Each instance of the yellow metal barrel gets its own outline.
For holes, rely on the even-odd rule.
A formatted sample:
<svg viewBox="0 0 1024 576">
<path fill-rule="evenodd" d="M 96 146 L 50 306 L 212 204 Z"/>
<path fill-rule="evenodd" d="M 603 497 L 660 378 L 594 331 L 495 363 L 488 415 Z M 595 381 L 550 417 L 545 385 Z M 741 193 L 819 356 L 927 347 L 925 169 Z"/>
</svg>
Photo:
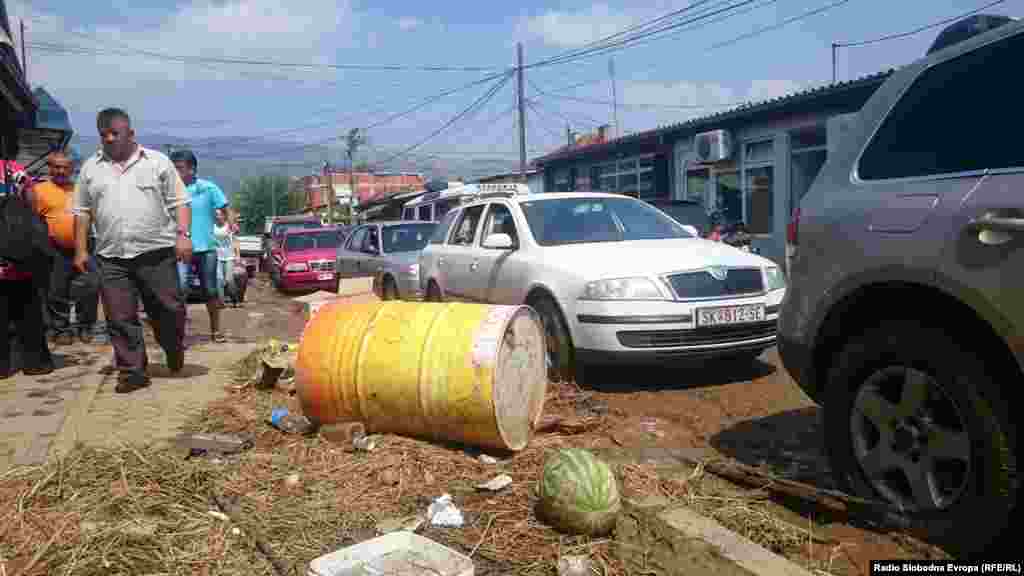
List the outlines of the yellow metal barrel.
<svg viewBox="0 0 1024 576">
<path fill-rule="evenodd" d="M 296 361 L 296 386 L 305 416 L 322 424 L 361 420 L 370 432 L 382 432 L 462 442 L 471 445 L 516 451 L 525 448 L 541 415 L 547 388 L 543 331 L 537 314 L 529 307 L 454 303 L 423 303 L 390 301 L 366 303 L 335 302 L 322 307 L 305 328 Z"/>
</svg>

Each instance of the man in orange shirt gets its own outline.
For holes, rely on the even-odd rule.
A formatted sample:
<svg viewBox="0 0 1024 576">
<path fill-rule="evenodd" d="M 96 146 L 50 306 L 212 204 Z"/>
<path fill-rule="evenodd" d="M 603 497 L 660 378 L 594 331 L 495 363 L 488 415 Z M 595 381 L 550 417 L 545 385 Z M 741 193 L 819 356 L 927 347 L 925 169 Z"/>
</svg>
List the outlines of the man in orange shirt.
<svg viewBox="0 0 1024 576">
<path fill-rule="evenodd" d="M 71 180 L 73 164 L 70 158 L 62 152 L 56 150 L 47 157 L 48 179 L 35 184 L 32 193 L 35 210 L 46 220 L 50 237 L 56 253 L 51 273 L 48 306 L 49 327 L 54 331 L 56 344 L 69 344 L 73 342 L 76 327 L 71 324 L 71 305 L 75 301 L 81 329 L 80 335 L 84 341 L 91 337 L 97 306 L 95 302 L 98 297 L 98 285 L 93 279 L 96 275 L 92 269 L 85 274 L 90 278 L 75 278 L 76 274 L 72 266 L 75 246 L 75 216 L 72 210 L 74 186 Z M 79 294 L 73 294 L 72 285 L 75 279 L 77 285 Z"/>
</svg>

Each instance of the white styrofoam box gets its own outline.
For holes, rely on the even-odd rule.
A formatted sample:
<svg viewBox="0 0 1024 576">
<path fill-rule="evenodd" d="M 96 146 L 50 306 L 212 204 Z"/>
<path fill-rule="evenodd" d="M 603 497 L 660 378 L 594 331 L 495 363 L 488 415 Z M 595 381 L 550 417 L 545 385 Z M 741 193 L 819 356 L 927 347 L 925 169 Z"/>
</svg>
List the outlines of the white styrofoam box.
<svg viewBox="0 0 1024 576">
<path fill-rule="evenodd" d="M 470 558 L 448 547 L 409 531 L 397 531 L 345 548 L 310 561 L 307 576 L 474 576 L 474 566 Z"/>
</svg>

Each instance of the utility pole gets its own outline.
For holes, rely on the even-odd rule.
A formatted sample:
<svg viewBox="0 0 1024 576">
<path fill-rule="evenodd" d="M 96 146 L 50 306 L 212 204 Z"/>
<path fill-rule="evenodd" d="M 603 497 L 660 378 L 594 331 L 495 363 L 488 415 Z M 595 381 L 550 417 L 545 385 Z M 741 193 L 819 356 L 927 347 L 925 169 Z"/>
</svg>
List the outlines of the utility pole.
<svg viewBox="0 0 1024 576">
<path fill-rule="evenodd" d="M 350 176 L 350 191 L 349 206 L 350 220 L 349 224 L 351 224 L 352 212 L 352 202 L 358 197 L 356 191 L 356 181 L 354 169 L 354 160 L 358 147 L 365 142 L 365 134 L 358 128 L 353 128 L 349 130 L 347 137 L 347 152 L 349 160 Z"/>
<path fill-rule="evenodd" d="M 526 180 L 526 145 L 524 88 L 523 49 L 521 42 L 517 44 L 517 59 L 518 63 L 517 70 L 518 87 L 517 85 L 518 101 L 519 134 L 520 146 L 520 178 L 524 183 Z"/>
<path fill-rule="evenodd" d="M 618 116 L 617 95 L 617 90 L 615 78 L 614 58 L 609 58 L 609 72 L 611 81 L 613 112 L 613 116 L 615 127 L 615 131 L 616 137 L 621 137 L 621 129 Z"/>
<path fill-rule="evenodd" d="M 325 160 L 322 169 L 322 182 L 321 187 L 325 192 L 328 208 L 328 225 L 332 225 L 334 218 L 334 197 L 333 188 L 329 171 L 330 169 L 329 162 Z"/>
<path fill-rule="evenodd" d="M 277 214 L 276 199 L 277 194 L 276 193 L 275 187 L 271 187 L 271 205 L 272 217 L 276 218 Z M 280 161 L 280 166 L 283 171 L 284 162 Z"/>
<path fill-rule="evenodd" d="M 26 53 L 25 32 L 25 24 L 23 18 L 20 22 L 20 32 L 21 54 L 23 73 L 25 77 L 26 83 L 28 83 L 28 65 Z"/>
<path fill-rule="evenodd" d="M 840 45 L 834 42 L 831 44 L 832 60 L 832 81 L 834 85 L 837 81 L 836 66 L 836 53 L 838 46 Z"/>
<path fill-rule="evenodd" d="M 572 132 L 571 127 L 568 123 L 566 127 L 567 145 L 571 147 L 573 143 Z"/>
</svg>

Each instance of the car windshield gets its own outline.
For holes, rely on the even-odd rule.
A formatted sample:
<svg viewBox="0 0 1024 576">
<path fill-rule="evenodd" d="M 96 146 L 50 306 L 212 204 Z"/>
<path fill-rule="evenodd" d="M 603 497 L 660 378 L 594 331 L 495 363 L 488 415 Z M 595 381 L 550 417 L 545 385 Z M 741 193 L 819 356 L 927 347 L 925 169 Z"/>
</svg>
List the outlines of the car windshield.
<svg viewBox="0 0 1024 576">
<path fill-rule="evenodd" d="M 274 234 L 285 234 L 288 230 L 303 229 L 312 229 L 321 228 L 324 226 L 318 221 L 302 221 L 298 222 L 283 223 L 276 225 Z"/>
<path fill-rule="evenodd" d="M 385 253 L 418 251 L 423 249 L 438 224 L 434 223 L 404 224 L 383 227 L 383 249 Z"/>
<path fill-rule="evenodd" d="M 533 200 L 521 203 L 528 224 L 537 243 L 543 246 L 555 246 L 564 244 L 642 240 L 680 239 L 694 237 L 682 225 L 645 203 L 631 198 L 579 197 Z"/>
<path fill-rule="evenodd" d="M 327 231 L 287 235 L 285 242 L 286 251 L 297 251 L 324 248 L 337 248 L 340 242 L 340 235 L 338 231 L 333 230 Z"/>
</svg>

